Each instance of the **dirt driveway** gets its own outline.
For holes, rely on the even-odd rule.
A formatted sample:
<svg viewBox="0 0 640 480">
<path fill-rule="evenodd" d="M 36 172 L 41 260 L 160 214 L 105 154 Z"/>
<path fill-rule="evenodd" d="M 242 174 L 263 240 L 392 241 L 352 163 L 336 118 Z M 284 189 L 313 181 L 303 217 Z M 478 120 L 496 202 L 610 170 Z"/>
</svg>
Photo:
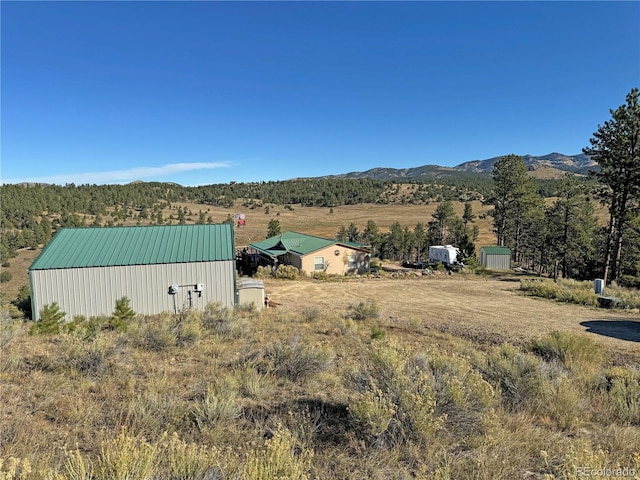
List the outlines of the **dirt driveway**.
<svg viewBox="0 0 640 480">
<path fill-rule="evenodd" d="M 518 279 L 504 280 L 442 275 L 412 278 L 385 278 L 357 279 L 341 282 L 266 280 L 265 287 L 271 298 L 283 304 L 279 308 L 295 311 L 314 306 L 339 316 L 347 313 L 349 306 L 368 299 L 376 299 L 380 308 L 381 320 L 391 326 L 408 321 L 422 326 L 448 332 L 484 343 L 501 343 L 505 341 L 521 343 L 557 330 L 588 334 L 603 345 L 612 356 L 640 362 L 640 313 L 610 310 L 567 304 L 526 296 L 520 291 Z"/>
</svg>

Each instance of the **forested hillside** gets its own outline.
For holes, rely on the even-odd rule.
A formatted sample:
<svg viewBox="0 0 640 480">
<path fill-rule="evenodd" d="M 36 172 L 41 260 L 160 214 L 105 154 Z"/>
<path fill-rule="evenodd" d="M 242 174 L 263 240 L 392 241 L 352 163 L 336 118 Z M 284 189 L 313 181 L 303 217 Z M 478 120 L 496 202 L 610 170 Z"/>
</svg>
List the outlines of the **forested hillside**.
<svg viewBox="0 0 640 480">
<path fill-rule="evenodd" d="M 492 190 L 491 176 L 462 174 L 444 179 L 420 178 L 410 183 L 410 189 L 396 182 L 367 179 L 314 179 L 271 182 L 219 184 L 195 187 L 186 187 L 175 184 L 138 182 L 126 185 L 0 185 L 1 200 L 0 223 L 2 231 L 0 254 L 3 258 L 9 258 L 19 249 L 46 244 L 57 229 L 63 227 L 119 225 L 133 221 L 143 224 L 167 224 L 185 222 L 180 210 L 174 218 L 163 218 L 162 210 L 176 202 L 191 202 L 204 205 L 213 205 L 231 208 L 237 200 L 241 200 L 246 208 L 257 208 L 270 204 L 332 207 L 367 203 L 378 204 L 398 203 L 405 204 L 423 204 L 448 200 L 483 200 Z M 558 188 L 558 180 L 541 180 L 536 182 L 538 191 L 545 196 L 553 196 Z M 207 222 L 206 216 L 200 222 Z"/>
</svg>

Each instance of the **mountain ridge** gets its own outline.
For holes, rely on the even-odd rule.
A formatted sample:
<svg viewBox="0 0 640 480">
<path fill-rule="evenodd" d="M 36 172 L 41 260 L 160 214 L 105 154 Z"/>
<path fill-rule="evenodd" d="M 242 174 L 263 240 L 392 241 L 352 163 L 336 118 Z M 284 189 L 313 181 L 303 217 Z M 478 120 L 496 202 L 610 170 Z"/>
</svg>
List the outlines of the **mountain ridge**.
<svg viewBox="0 0 640 480">
<path fill-rule="evenodd" d="M 465 162 L 453 167 L 447 167 L 434 164 L 429 164 L 417 167 L 403 168 L 377 167 L 364 171 L 322 176 L 318 178 L 354 179 L 367 178 L 382 180 L 405 179 L 415 178 L 423 176 L 447 176 L 461 173 L 482 174 L 491 174 L 495 163 L 503 156 L 498 156 L 483 160 L 473 160 Z M 585 175 L 598 164 L 585 154 L 567 155 L 555 152 L 543 156 L 521 155 L 527 167 L 531 171 L 545 168 L 558 170 L 558 176 L 566 172 Z"/>
</svg>

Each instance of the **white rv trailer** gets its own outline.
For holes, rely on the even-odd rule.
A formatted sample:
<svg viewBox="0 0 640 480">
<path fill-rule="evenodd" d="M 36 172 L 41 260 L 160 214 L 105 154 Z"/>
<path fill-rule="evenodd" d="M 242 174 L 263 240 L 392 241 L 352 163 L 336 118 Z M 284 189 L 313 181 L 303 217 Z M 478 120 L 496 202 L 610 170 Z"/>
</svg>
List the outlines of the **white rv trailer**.
<svg viewBox="0 0 640 480">
<path fill-rule="evenodd" d="M 459 250 L 455 247 L 451 245 L 438 245 L 434 246 L 429 246 L 429 260 L 432 262 L 438 262 L 443 264 L 446 266 L 453 266 L 460 265 L 457 259 L 459 254 Z"/>
</svg>

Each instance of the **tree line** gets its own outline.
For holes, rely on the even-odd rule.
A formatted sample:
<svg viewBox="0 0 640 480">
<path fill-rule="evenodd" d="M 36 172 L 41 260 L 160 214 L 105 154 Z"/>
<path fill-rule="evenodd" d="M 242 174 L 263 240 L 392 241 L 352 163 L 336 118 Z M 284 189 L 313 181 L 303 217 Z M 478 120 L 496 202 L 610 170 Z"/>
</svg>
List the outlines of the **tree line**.
<svg viewBox="0 0 640 480">
<path fill-rule="evenodd" d="M 390 225 L 389 232 L 381 232 L 375 221 L 369 220 L 361 232 L 353 222 L 347 227 L 341 226 L 336 235 L 337 240 L 362 243 L 371 247 L 372 255 L 390 260 L 419 262 L 428 260 L 428 251 L 430 245 L 455 245 L 460 251 L 460 260 L 467 260 L 475 256 L 475 242 L 478 236 L 479 230 L 475 222 L 472 206 L 469 202 L 465 203 L 464 213 L 461 217 L 455 214 L 452 201 L 446 200 L 438 204 L 431 220 L 426 223 L 418 222 L 413 229 L 402 225 L 397 221 Z"/>
<path fill-rule="evenodd" d="M 407 180 L 412 187 L 401 193 L 399 183 L 390 180 L 321 178 L 266 182 L 217 184 L 194 187 L 184 187 L 176 184 L 153 182 L 137 182 L 125 185 L 79 185 L 9 184 L 0 186 L 1 207 L 0 212 L 0 258 L 11 258 L 20 248 L 35 248 L 48 242 L 60 227 L 115 226 L 132 219 L 141 224 L 159 224 L 184 223 L 186 214 L 180 207 L 172 218 L 165 218 L 162 212 L 177 202 L 188 202 L 232 208 L 239 200 L 246 209 L 259 208 L 270 204 L 330 207 L 367 203 L 427 204 L 432 202 L 482 200 L 491 193 L 491 178 L 487 175 L 460 173 L 446 177 L 425 177 Z M 555 180 L 536 181 L 538 190 L 552 195 Z M 214 221 L 200 212 L 199 223 Z M 92 223 L 86 223 L 89 216 L 93 217 Z"/>
</svg>

